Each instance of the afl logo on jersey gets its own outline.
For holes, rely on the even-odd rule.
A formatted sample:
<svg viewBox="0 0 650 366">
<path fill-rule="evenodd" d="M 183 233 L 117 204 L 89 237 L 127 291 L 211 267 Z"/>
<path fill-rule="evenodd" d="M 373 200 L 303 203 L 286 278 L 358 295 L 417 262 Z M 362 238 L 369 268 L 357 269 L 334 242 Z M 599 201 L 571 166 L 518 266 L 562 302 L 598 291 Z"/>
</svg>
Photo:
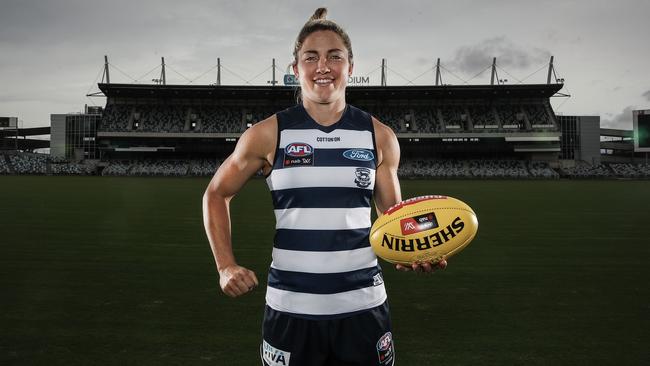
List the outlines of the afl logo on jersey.
<svg viewBox="0 0 650 366">
<path fill-rule="evenodd" d="M 308 156 L 313 154 L 313 148 L 309 144 L 303 143 L 291 143 L 285 147 L 285 154 L 294 157 L 303 157 Z"/>
<path fill-rule="evenodd" d="M 343 156 L 348 159 L 352 160 L 363 161 L 370 161 L 374 159 L 374 155 L 371 150 L 361 149 L 351 149 L 344 152 L 343 151 Z"/>
</svg>

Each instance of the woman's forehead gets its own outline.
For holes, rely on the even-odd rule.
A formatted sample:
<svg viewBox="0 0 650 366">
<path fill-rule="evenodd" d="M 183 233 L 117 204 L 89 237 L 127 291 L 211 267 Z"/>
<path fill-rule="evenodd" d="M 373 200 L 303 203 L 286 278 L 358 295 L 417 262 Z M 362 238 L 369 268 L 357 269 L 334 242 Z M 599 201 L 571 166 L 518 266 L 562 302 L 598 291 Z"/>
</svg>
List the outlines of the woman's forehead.
<svg viewBox="0 0 650 366">
<path fill-rule="evenodd" d="M 347 51 L 347 49 L 341 37 L 334 32 L 330 31 L 317 31 L 307 36 L 302 45 L 300 52 L 331 52 L 336 50 Z"/>
</svg>

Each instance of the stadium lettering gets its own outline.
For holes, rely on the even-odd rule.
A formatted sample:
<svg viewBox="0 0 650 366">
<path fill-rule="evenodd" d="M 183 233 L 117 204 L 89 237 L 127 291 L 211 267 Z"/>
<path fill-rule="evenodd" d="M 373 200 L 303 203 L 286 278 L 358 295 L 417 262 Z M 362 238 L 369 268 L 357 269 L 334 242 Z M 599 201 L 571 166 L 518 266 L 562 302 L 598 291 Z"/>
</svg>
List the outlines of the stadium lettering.
<svg viewBox="0 0 650 366">
<path fill-rule="evenodd" d="M 383 235 L 382 240 L 382 246 L 395 251 L 412 252 L 416 250 L 421 251 L 443 244 L 453 238 L 464 229 L 465 224 L 460 217 L 456 217 L 451 224 L 440 230 L 430 235 L 417 238 L 405 239 L 396 237 L 386 234 Z"/>
<path fill-rule="evenodd" d="M 348 78 L 348 84 L 366 84 L 366 85 L 370 84 L 370 80 L 369 76 L 352 76 Z"/>
</svg>

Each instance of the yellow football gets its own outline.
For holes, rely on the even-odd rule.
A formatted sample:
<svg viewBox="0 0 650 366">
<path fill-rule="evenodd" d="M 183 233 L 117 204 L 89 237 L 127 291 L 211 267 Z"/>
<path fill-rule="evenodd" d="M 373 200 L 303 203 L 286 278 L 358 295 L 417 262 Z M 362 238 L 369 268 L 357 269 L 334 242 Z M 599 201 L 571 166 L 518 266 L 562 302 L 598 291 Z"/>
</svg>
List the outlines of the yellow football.
<svg viewBox="0 0 650 366">
<path fill-rule="evenodd" d="M 401 202 L 389 208 L 373 224 L 370 233 L 370 243 L 376 255 L 391 263 L 409 265 L 415 262 L 436 262 L 448 258 L 457 253 L 469 244 L 477 234 L 478 222 L 475 212 L 465 203 L 455 198 L 437 195 L 431 195 L 412 198 Z"/>
</svg>

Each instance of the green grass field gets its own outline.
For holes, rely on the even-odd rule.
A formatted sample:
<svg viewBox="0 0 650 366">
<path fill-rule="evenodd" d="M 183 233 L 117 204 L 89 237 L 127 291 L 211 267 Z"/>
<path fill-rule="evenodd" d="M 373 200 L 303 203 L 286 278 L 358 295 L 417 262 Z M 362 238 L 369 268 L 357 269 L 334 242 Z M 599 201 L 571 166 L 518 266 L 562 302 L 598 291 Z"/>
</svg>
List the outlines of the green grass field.
<svg viewBox="0 0 650 366">
<path fill-rule="evenodd" d="M 243 298 L 231 299 L 222 294 L 201 218 L 201 197 L 209 179 L 2 176 L 0 184 L 0 365 L 258 365 L 264 286 Z M 437 193 L 459 197 L 471 205 L 478 214 L 480 225 L 478 237 L 465 251 L 450 260 L 448 270 L 431 275 L 398 272 L 383 264 L 392 313 L 398 365 L 650 365 L 650 235 L 650 181 L 402 181 L 403 197 Z M 271 251 L 274 226 L 270 196 L 263 181 L 254 179 L 232 202 L 234 248 L 239 263 L 254 270 L 261 281 L 265 281 Z"/>
</svg>

